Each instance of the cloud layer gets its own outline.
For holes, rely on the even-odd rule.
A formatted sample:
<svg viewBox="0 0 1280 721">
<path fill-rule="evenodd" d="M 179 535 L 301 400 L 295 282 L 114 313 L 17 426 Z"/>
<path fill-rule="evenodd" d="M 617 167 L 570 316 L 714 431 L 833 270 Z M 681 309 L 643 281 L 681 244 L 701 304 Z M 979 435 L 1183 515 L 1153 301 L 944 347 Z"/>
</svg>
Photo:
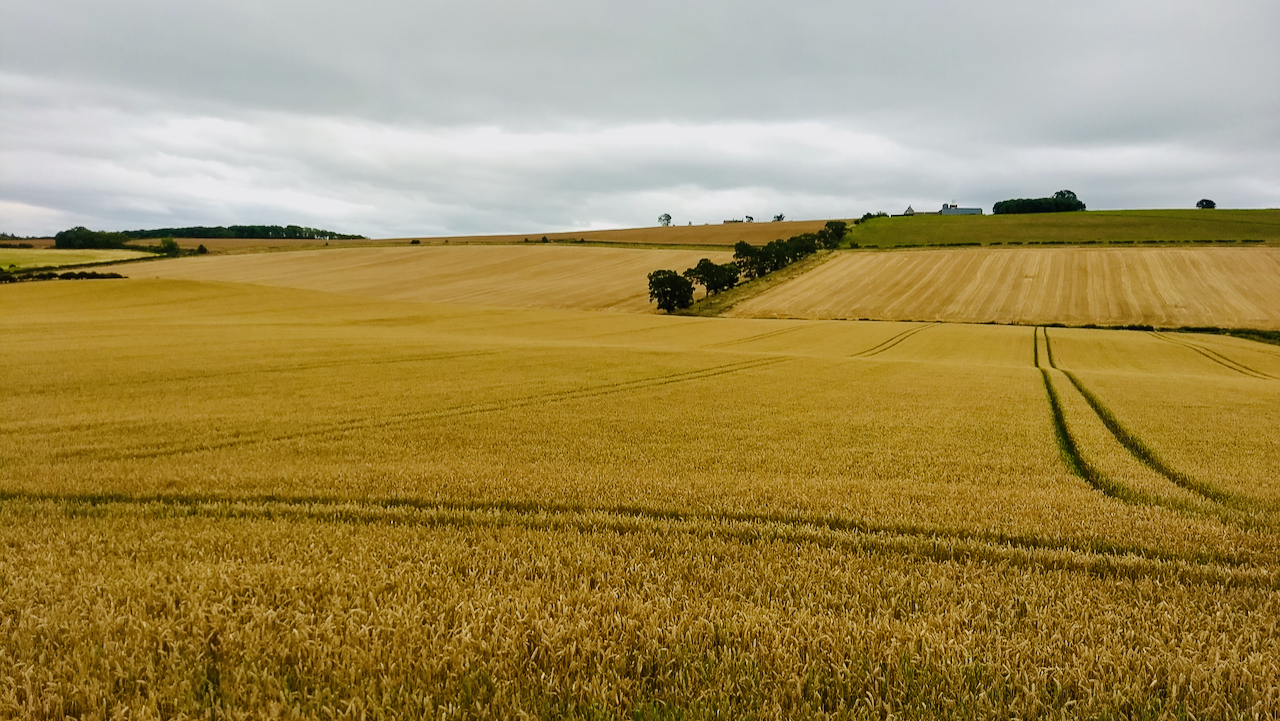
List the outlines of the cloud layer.
<svg viewBox="0 0 1280 721">
<path fill-rule="evenodd" d="M 1280 206 L 1280 28 L 1280 7 L 1272 2 L 1081 2 L 1068 6 L 1025 3 L 813 2 L 785 7 L 763 1 L 623 4 L 592 2 L 328 2 L 0 0 L 0 128 L 0 231 L 44 234 L 75 224 L 114 229 L 188 224 L 297 223 L 379 236 L 505 232 L 647 225 L 667 211 L 679 222 L 713 222 L 740 216 L 839 217 L 954 201 L 988 207 L 997 200 L 1072 188 L 1092 207 L 1189 207 L 1206 195 L 1225 207 Z"/>
</svg>

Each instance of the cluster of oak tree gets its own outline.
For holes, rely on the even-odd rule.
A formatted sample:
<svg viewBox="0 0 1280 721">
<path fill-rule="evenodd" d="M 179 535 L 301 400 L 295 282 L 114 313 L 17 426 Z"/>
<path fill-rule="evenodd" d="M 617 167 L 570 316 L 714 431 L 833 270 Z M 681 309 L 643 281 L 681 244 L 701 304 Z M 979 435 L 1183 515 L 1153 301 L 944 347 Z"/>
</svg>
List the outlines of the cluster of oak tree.
<svg viewBox="0 0 1280 721">
<path fill-rule="evenodd" d="M 1059 190 L 1052 197 L 1028 199 L 1013 199 L 998 201 L 993 208 L 993 214 L 1022 214 L 1081 211 L 1086 210 L 1086 206 L 1072 190 Z"/>
<path fill-rule="evenodd" d="M 817 252 L 820 248 L 833 249 L 839 246 L 847 231 L 847 223 L 843 221 L 828 221 L 824 228 L 815 233 L 805 233 L 785 240 L 777 239 L 763 246 L 754 246 L 742 240 L 734 246 L 733 262 L 720 265 L 706 258 L 700 260 L 697 265 L 680 273 L 673 270 L 657 270 L 648 275 L 650 300 L 657 303 L 658 308 L 669 313 L 679 309 L 687 308 L 693 304 L 695 283 L 703 287 L 707 297 L 735 287 L 740 281 L 761 277 Z"/>
</svg>

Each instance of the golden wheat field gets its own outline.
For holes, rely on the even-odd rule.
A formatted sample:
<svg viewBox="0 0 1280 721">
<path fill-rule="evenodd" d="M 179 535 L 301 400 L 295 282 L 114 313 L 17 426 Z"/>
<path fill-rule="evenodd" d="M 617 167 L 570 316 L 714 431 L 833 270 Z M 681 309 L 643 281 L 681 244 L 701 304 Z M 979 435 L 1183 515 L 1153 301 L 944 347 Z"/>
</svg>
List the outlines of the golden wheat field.
<svg viewBox="0 0 1280 721">
<path fill-rule="evenodd" d="M 647 274 L 662 267 L 682 271 L 705 257 L 722 264 L 731 260 L 730 253 L 714 251 L 508 245 L 500 246 L 341 248 L 248 255 L 212 256 L 166 260 L 129 268 L 130 277 L 228 281 L 328 292 L 399 301 L 426 301 L 520 307 L 572 308 L 647 313 L 654 309 L 648 297 Z"/>
<path fill-rule="evenodd" d="M 136 279 L 0 286 L 0 365 L 0 716 L 32 718 L 1276 718 L 1280 708 L 1280 350 L 1247 340 L 1176 333 L 922 323 L 723 319 L 409 302 L 219 280 Z"/>
<path fill-rule="evenodd" d="M 935 320 L 982 323 L 1140 325 L 1163 327 L 1209 326 L 1280 329 L 1280 248 L 1176 249 L 998 249 L 984 248 L 885 252 L 845 252 L 814 271 L 737 306 L 732 316 L 837 319 Z"/>
</svg>

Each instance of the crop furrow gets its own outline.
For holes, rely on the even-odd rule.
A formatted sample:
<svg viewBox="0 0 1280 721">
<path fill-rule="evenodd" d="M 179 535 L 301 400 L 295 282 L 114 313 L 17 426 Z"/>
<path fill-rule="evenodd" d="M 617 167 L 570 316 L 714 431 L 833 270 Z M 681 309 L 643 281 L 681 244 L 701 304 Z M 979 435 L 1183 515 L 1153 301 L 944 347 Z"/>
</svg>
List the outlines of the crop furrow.
<svg viewBox="0 0 1280 721">
<path fill-rule="evenodd" d="M 1245 365 L 1217 352 L 1183 340 L 1168 337 L 1164 334 L 1150 331 L 1149 334 L 1159 339 L 1194 351 L 1213 362 L 1241 374 L 1261 380 L 1279 380 L 1274 377 Z"/>
<path fill-rule="evenodd" d="M 1069 379 L 1104 425 L 1121 445 L 1136 459 L 1177 485 L 1216 503 L 1227 503 L 1233 500 L 1230 494 L 1209 484 L 1177 471 L 1164 462 L 1155 451 L 1127 429 L 1115 416 L 1113 412 L 1071 372 L 1063 370 L 1062 373 Z"/>
<path fill-rule="evenodd" d="M 1210 484 L 1177 471 L 1164 462 L 1154 450 L 1124 426 L 1104 403 L 1071 372 L 1058 367 L 1053 359 L 1051 342 L 1046 327 L 1041 331 L 1050 368 L 1041 368 L 1055 421 L 1055 430 L 1063 456 L 1072 471 L 1106 494 L 1130 503 L 1160 506 L 1179 513 L 1211 518 L 1243 528 L 1258 528 L 1258 522 L 1239 512 L 1247 509 L 1241 500 Z M 1157 497 L 1117 482 L 1087 461 L 1067 422 L 1061 398 L 1052 382 L 1051 372 L 1058 372 L 1065 376 L 1116 443 L 1133 459 L 1175 486 L 1215 505 L 1208 508 L 1174 498 Z"/>
<path fill-rule="evenodd" d="M 516 526 L 557 532 L 608 533 L 678 533 L 750 543 L 785 542 L 942 561 L 974 561 L 1061 569 L 1109 577 L 1141 578 L 1162 577 L 1231 586 L 1280 588 L 1280 570 L 1270 565 L 1219 556 L 1188 557 L 1137 547 L 1127 548 L 1067 543 L 892 525 L 880 526 L 834 519 L 734 514 L 690 513 L 628 508 L 589 508 L 515 503 L 461 504 L 330 502 L 301 499 L 283 501 L 136 499 L 114 497 L 95 499 L 9 495 L 4 501 L 55 502 L 66 515 L 95 518 L 128 515 L 155 517 L 234 519 L 432 527 Z"/>
<path fill-rule="evenodd" d="M 537 405 L 577 400 L 709 378 L 766 367 L 793 360 L 785 357 L 768 357 L 748 360 L 699 370 L 536 395 L 503 401 L 458 406 L 437 410 L 395 414 L 371 419 L 365 418 L 336 422 L 320 427 L 267 437 L 232 438 L 217 442 L 164 447 L 115 453 L 94 454 L 98 459 L 133 459 L 166 457 L 219 450 L 256 444 L 282 442 L 362 431 L 377 428 L 387 429 L 428 420 L 457 417 L 512 410 Z"/>
<path fill-rule="evenodd" d="M 797 325 L 774 330 L 759 334 L 737 339 L 709 344 L 704 346 L 699 346 L 702 348 L 709 348 L 726 347 L 744 344 L 760 340 L 764 340 L 789 333 L 799 330 L 806 326 Z"/>
<path fill-rule="evenodd" d="M 237 497 L 200 494 L 150 494 L 146 495 L 0 492 L 0 502 L 54 503 L 72 515 L 97 516 L 119 509 L 170 517 L 239 515 L 244 517 L 317 519 L 337 523 L 414 523 L 415 514 L 424 514 L 421 525 L 431 525 L 430 517 L 473 514 L 480 518 L 533 518 L 547 516 L 605 517 L 646 523 L 729 524 L 775 528 L 815 529 L 832 533 L 910 537 L 926 540 L 980 544 L 1027 551 L 1067 553 L 1112 558 L 1131 558 L 1169 563 L 1190 563 L 1236 569 L 1258 568 L 1276 560 L 1261 561 L 1253 554 L 1200 551 L 1192 554 L 1096 539 L 1058 539 L 993 531 L 952 529 L 905 523 L 876 523 L 838 516 L 668 509 L 640 506 L 595 506 L 558 502 L 485 500 L 481 501 L 447 501 L 404 498 L 381 499 L 310 496 L 257 495 Z"/>
<path fill-rule="evenodd" d="M 1068 427 L 1060 398 L 1052 382 L 1049 369 L 1040 368 L 1049 401 L 1057 443 L 1064 461 L 1073 474 L 1083 479 L 1092 487 L 1106 495 L 1131 504 L 1149 504 L 1154 500 L 1114 482 L 1098 469 L 1091 465 L 1083 456 Z"/>
<path fill-rule="evenodd" d="M 1225 503 L 1233 500 L 1229 494 L 1209 484 L 1177 471 L 1164 462 L 1154 450 L 1126 428 L 1106 405 L 1080 381 L 1076 375 L 1064 369 L 1058 369 L 1052 358 L 1051 344 L 1046 328 L 1042 330 L 1051 367 L 1065 375 L 1118 443 L 1124 448 L 1137 460 L 1180 487 L 1198 494 L 1207 499 L 1217 503 Z"/>
<path fill-rule="evenodd" d="M 870 357 L 889 350 L 912 336 L 938 324 L 936 323 L 929 323 L 924 325 L 906 330 L 866 350 L 851 355 L 848 357 Z"/>
</svg>

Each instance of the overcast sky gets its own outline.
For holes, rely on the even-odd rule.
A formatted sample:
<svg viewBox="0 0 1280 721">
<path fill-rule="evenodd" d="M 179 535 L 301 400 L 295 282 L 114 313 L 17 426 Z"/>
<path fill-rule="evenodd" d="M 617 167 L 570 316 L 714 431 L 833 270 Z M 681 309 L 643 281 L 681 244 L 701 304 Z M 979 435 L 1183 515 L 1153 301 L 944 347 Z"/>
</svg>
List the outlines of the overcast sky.
<svg viewBox="0 0 1280 721">
<path fill-rule="evenodd" d="M 625 3 L 600 0 L 216 0 L 0 0 L 0 233 L 47 234 L 76 225 L 112 230 L 185 225 L 300 224 L 379 237 L 562 230 L 653 225 L 664 211 L 681 224 L 784 213 L 794 219 L 856 216 L 870 210 L 935 209 L 947 200 L 989 209 L 998 200 L 1072 189 L 1092 208 L 1189 208 L 1204 196 L 1224 207 L 1280 207 L 1280 3 L 1275 0 L 1027 2 L 668 0 Z"/>
</svg>

